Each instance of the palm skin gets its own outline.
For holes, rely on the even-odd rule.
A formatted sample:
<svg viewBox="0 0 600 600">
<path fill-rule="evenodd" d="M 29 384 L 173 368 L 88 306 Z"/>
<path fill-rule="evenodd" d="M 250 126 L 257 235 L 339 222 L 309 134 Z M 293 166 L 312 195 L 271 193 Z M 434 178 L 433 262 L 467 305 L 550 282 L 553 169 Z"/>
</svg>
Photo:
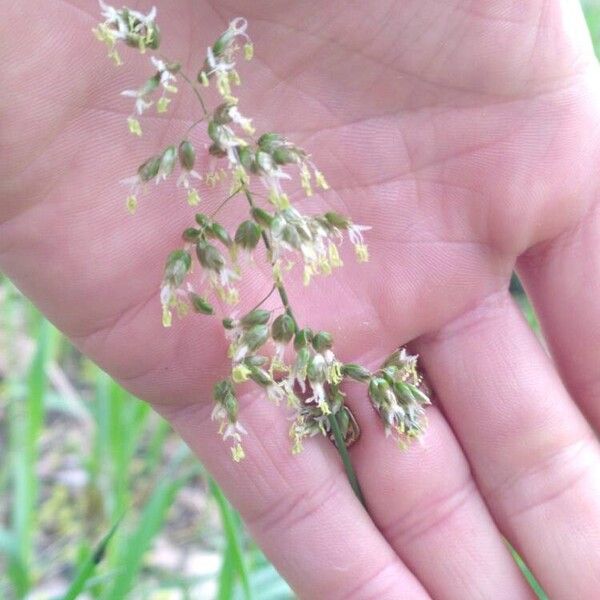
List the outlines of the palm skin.
<svg viewBox="0 0 600 600">
<path fill-rule="evenodd" d="M 368 235 L 372 261 L 364 267 L 345 255 L 346 268 L 305 290 L 288 276 L 291 301 L 300 322 L 332 330 L 339 358 L 375 365 L 397 345 L 415 340 L 444 409 L 430 409 L 430 428 L 422 445 L 401 454 L 383 435 L 360 387 L 347 390 L 364 432 L 352 452 L 368 503 L 368 516 L 353 497 L 332 448 L 323 440 L 309 442 L 302 456 L 290 457 L 284 412 L 251 395 L 244 399 L 240 418 L 249 430 L 244 463 L 233 465 L 210 420 L 210 385 L 227 369 L 221 330 L 210 319 L 192 317 L 162 330 L 158 294 L 162 265 L 194 215 L 172 188 L 162 187 L 144 199 L 134 219 L 123 211 L 124 190 L 116 183 L 159 147 L 179 138 L 199 112 L 185 88 L 166 118 L 148 118 L 141 142 L 128 136 L 123 125 L 131 105 L 117 93 L 141 83 L 147 60 L 128 53 L 119 71 L 111 65 L 89 31 L 98 19 L 95 1 L 20 3 L 3 0 L 0 29 L 3 93 L 0 97 L 0 266 L 84 352 L 169 419 L 220 482 L 249 523 L 254 535 L 301 596 L 312 598 L 454 598 L 529 597 L 502 541 L 503 534 L 522 552 L 552 597 L 593 598 L 600 588 L 599 450 L 589 428 L 600 425 L 595 361 L 600 324 L 590 287 L 598 288 L 600 226 L 596 222 L 599 107 L 598 72 L 578 3 L 506 0 L 385 3 L 254 3 L 167 2 L 158 5 L 164 52 L 195 73 L 207 42 L 235 15 L 246 15 L 257 51 L 256 63 L 242 69 L 241 105 L 260 129 L 281 131 L 310 150 L 334 190 L 300 204 L 307 213 L 333 207 L 374 228 Z M 516 262 L 538 307 L 556 366 L 527 331 L 505 291 Z M 269 289 L 268 279 L 255 278 L 242 288 L 249 307 Z M 216 207 L 223 189 L 205 194 L 204 207 Z M 240 198 L 231 210 L 239 216 L 245 208 Z"/>
</svg>

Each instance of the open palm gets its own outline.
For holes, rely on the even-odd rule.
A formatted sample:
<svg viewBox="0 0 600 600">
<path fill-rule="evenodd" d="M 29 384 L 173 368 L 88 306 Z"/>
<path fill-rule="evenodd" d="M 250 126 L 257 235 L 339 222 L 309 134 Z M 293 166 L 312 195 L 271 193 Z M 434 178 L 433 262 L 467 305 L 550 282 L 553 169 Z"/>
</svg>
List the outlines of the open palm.
<svg viewBox="0 0 600 600">
<path fill-rule="evenodd" d="M 438 399 L 423 443 L 401 453 L 385 436 L 360 386 L 346 390 L 364 434 L 351 450 L 368 506 L 368 515 L 354 497 L 332 447 L 324 440 L 307 443 L 303 455 L 291 457 L 284 413 L 259 396 L 244 398 L 240 416 L 249 431 L 246 462 L 234 464 L 210 421 L 210 386 L 226 369 L 225 344 L 209 318 L 193 317 L 162 330 L 158 292 L 164 260 L 195 212 L 163 186 L 143 200 L 134 219 L 123 211 L 124 190 L 116 184 L 156 149 L 180 138 L 199 113 L 192 97 L 179 96 L 167 116 L 149 117 L 141 141 L 128 136 L 123 125 L 130 106 L 117 92 L 139 84 L 149 73 L 146 61 L 132 53 L 116 71 L 89 31 L 99 17 L 94 0 L 0 2 L 0 155 L 0 267 L 94 360 L 169 419 L 215 476 L 245 518 L 258 542 L 302 597 L 317 598 L 521 598 L 530 593 L 512 561 L 503 536 L 521 552 L 552 598 L 596 598 L 600 589 L 600 451 L 593 430 L 600 426 L 598 355 L 600 348 L 600 214 L 598 210 L 600 107 L 600 79 L 578 3 L 573 0 L 528 0 L 360 2 L 162 2 L 158 6 L 164 51 L 195 73 L 206 46 L 233 16 L 247 16 L 256 48 L 256 63 L 242 71 L 241 103 L 261 131 L 279 130 L 311 151 L 333 189 L 302 205 L 306 213 L 333 206 L 368 226 L 372 263 L 350 266 L 308 288 L 290 283 L 290 298 L 301 323 L 333 331 L 339 357 L 375 365 L 399 344 L 410 342 L 421 354 Z M 530 332 L 506 290 L 516 263 L 537 307 L 554 362 Z M 250 305 L 268 290 L 268 281 L 256 277 L 243 289 Z M 204 206 L 215 207 L 224 190 L 205 193 Z"/>
</svg>

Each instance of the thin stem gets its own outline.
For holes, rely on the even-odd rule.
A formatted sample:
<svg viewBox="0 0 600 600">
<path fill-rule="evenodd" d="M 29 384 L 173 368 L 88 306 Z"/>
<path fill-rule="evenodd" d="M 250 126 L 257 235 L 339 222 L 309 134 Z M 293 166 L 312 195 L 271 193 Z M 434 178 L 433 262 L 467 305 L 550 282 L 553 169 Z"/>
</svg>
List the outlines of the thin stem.
<svg viewBox="0 0 600 600">
<path fill-rule="evenodd" d="M 271 289 L 265 297 L 249 312 L 251 312 L 255 310 L 261 306 L 270 297 L 277 288 L 278 287 L 274 284 Z"/>
<path fill-rule="evenodd" d="M 205 118 L 207 118 L 209 113 L 206 108 L 205 104 L 201 95 L 197 89 L 194 82 L 180 69 L 178 73 L 190 86 L 194 92 L 201 105 Z M 168 60 L 170 59 L 163 54 L 159 54 L 159 57 L 167 64 L 174 64 L 175 61 Z"/>
<path fill-rule="evenodd" d="M 230 199 L 231 199 L 241 191 L 241 188 L 239 188 L 233 192 L 222 201 L 221 203 L 213 212 L 208 218 L 213 219 L 217 214 L 227 203 Z M 199 231 L 202 233 L 206 230 L 206 225 L 204 225 L 200 227 Z"/>
<path fill-rule="evenodd" d="M 190 85 L 201 105 L 205 118 L 208 117 L 208 112 L 202 97 L 195 85 L 191 80 L 184 72 L 180 71 L 181 77 Z"/>
<path fill-rule="evenodd" d="M 239 188 L 234 191 L 222 201 L 220 205 L 216 208 L 210 216 L 210 218 L 214 218 L 219 211 L 226 205 L 226 203 L 241 191 L 241 188 Z"/>
<path fill-rule="evenodd" d="M 213 212 L 208 218 L 213 219 L 217 214 L 227 203 L 230 199 L 231 199 L 241 191 L 241 188 L 238 188 L 223 200 L 221 203 Z M 206 230 L 206 225 L 201 226 L 201 227 L 199 231 L 202 233 Z"/>
<path fill-rule="evenodd" d="M 341 458 L 349 482 L 355 494 L 363 506 L 366 506 L 364 498 L 343 437 L 336 414 L 332 413 L 328 416 L 329 421 L 335 440 L 335 446 Z M 284 285 L 282 281 L 276 281 L 274 287 L 277 289 L 284 307 L 289 316 L 297 323 L 290 305 L 288 296 Z M 249 204 L 253 209 L 255 206 L 252 194 L 246 185 L 243 189 Z M 262 239 L 267 250 L 270 255 L 272 251 L 270 242 L 265 232 L 262 230 Z"/>
<path fill-rule="evenodd" d="M 283 305 L 288 315 L 297 323 L 290 305 L 288 297 L 283 282 L 277 281 L 275 285 L 277 289 Z M 247 186 L 244 186 L 243 189 L 249 204 L 253 209 L 255 206 L 252 195 Z M 263 230 L 261 233 L 264 244 L 270 256 L 272 251 L 270 242 L 265 232 Z M 272 257 L 271 257 L 272 265 L 273 264 Z"/>
<path fill-rule="evenodd" d="M 184 137 L 187 137 L 190 132 L 198 125 L 204 121 L 205 121 L 205 117 L 202 117 L 189 126 L 185 133 Z"/>
<path fill-rule="evenodd" d="M 335 445 L 341 458 L 349 482 L 355 494 L 363 506 L 366 507 L 365 501 L 360 486 L 357 476 L 352 464 L 339 424 L 337 417 L 337 413 L 332 413 L 327 416 L 335 439 Z"/>
</svg>

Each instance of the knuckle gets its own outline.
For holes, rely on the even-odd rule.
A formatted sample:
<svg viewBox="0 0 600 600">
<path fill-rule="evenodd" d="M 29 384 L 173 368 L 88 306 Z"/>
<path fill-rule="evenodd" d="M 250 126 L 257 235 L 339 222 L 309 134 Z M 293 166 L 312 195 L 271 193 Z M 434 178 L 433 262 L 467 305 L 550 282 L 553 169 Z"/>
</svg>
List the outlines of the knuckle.
<svg viewBox="0 0 600 600">
<path fill-rule="evenodd" d="M 284 495 L 278 497 L 254 514 L 247 517 L 248 526 L 254 530 L 259 529 L 264 536 L 278 531 L 288 531 L 307 521 L 317 518 L 320 512 L 324 512 L 342 504 L 345 489 L 342 477 L 336 476 L 314 484 L 310 490 L 289 488 Z"/>
<path fill-rule="evenodd" d="M 420 502 L 410 507 L 382 528 L 382 532 L 387 539 L 395 541 L 401 540 L 403 544 L 408 544 L 424 536 L 432 530 L 440 528 L 453 519 L 456 514 L 468 504 L 470 500 L 476 496 L 477 489 L 470 475 L 456 487 L 445 493 L 440 494 L 428 501 Z"/>
<path fill-rule="evenodd" d="M 554 451 L 535 458 L 527 466 L 493 487 L 483 490 L 488 503 L 511 520 L 530 512 L 550 505 L 557 502 L 566 494 L 575 490 L 580 482 L 588 478 L 596 471 L 599 457 L 595 439 L 591 435 L 562 446 Z"/>
<path fill-rule="evenodd" d="M 338 598 L 341 600 L 395 600 L 400 597 L 407 598 L 403 594 L 401 588 L 402 576 L 400 564 L 395 562 L 387 562 L 376 569 L 366 574 L 350 589 L 343 592 Z"/>
</svg>

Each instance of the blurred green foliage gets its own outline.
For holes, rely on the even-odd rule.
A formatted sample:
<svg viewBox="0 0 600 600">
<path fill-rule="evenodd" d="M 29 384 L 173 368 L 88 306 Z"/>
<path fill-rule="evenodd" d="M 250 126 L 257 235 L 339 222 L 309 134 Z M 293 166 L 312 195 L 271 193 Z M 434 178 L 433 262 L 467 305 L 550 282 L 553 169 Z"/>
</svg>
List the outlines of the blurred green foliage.
<svg viewBox="0 0 600 600">
<path fill-rule="evenodd" d="M 7 280 L 0 275 L 0 457 L 0 591 L 0 598 L 7 600 L 26 598 L 75 598 L 81 594 L 102 600 L 129 598 L 183 599 L 188 598 L 250 599 L 255 598 L 281 600 L 292 597 L 291 591 L 245 533 L 240 518 L 167 423 L 79 353 Z"/>
</svg>

